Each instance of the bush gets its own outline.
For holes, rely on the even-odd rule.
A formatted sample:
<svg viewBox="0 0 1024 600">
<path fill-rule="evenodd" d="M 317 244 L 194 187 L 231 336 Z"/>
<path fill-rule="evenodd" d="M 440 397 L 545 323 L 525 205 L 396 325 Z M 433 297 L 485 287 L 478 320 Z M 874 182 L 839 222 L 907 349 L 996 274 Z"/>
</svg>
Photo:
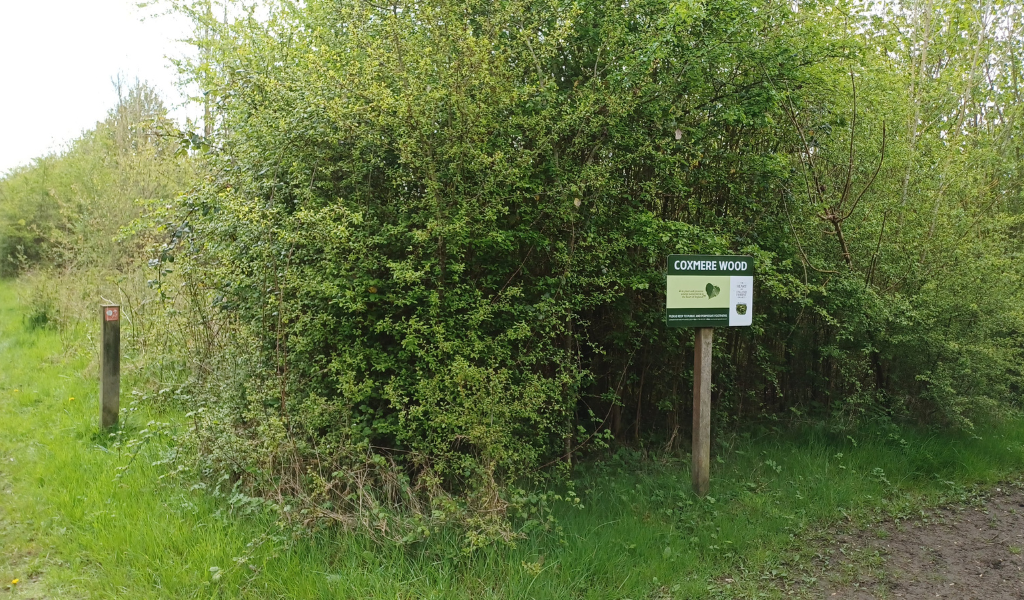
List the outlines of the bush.
<svg viewBox="0 0 1024 600">
<path fill-rule="evenodd" d="M 220 119 L 209 159 L 212 178 L 183 198 L 176 233 L 165 249 L 181 273 L 207 284 L 212 302 L 251 342 L 250 379 L 230 393 L 210 391 L 206 439 L 221 450 L 203 451 L 205 468 L 260 490 L 258 468 L 287 441 L 292 489 L 316 488 L 313 464 L 349 464 L 368 453 L 392 462 L 426 500 L 452 496 L 489 511 L 509 500 L 500 490 L 552 476 L 551 465 L 567 466 L 594 432 L 621 418 L 623 399 L 632 396 L 641 417 L 643 398 L 664 398 L 678 411 L 687 334 L 662 327 L 665 254 L 740 251 L 756 255 L 765 304 L 793 302 L 805 287 L 779 267 L 775 200 L 789 170 L 788 159 L 763 146 L 761 139 L 792 139 L 783 123 L 778 80 L 792 90 L 816 79 L 811 67 L 838 53 L 838 41 L 778 3 L 720 0 L 693 7 L 656 2 L 616 5 L 425 3 L 398 13 L 358 2 L 312 2 L 301 8 L 282 3 L 266 22 L 244 17 L 227 26 L 210 20 L 200 5 L 192 16 L 217 33 L 204 42 L 202 57 L 217 57 L 187 69 L 214 97 Z"/>
</svg>

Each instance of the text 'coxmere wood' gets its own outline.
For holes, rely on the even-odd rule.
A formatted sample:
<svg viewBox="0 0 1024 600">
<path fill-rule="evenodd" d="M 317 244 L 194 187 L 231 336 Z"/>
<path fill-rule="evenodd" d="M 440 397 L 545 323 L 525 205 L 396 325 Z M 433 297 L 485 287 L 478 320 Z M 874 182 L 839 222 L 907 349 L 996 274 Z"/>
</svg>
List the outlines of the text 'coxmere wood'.
<svg viewBox="0 0 1024 600">
<path fill-rule="evenodd" d="M 748 267 L 748 263 L 744 261 L 694 261 L 676 260 L 673 266 L 678 271 L 699 270 L 705 271 L 709 270 L 728 271 L 745 271 Z"/>
</svg>

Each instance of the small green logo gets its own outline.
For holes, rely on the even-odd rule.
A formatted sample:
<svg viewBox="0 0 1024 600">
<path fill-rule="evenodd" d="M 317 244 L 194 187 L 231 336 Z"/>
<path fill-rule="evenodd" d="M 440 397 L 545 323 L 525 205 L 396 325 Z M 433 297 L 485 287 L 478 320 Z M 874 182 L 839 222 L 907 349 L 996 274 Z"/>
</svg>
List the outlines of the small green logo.
<svg viewBox="0 0 1024 600">
<path fill-rule="evenodd" d="M 743 303 L 736 305 L 736 313 L 739 315 L 745 315 L 747 312 L 747 304 Z"/>
<path fill-rule="evenodd" d="M 709 299 L 715 298 L 721 291 L 719 287 L 712 284 L 713 283 L 708 283 L 705 288 Z"/>
</svg>

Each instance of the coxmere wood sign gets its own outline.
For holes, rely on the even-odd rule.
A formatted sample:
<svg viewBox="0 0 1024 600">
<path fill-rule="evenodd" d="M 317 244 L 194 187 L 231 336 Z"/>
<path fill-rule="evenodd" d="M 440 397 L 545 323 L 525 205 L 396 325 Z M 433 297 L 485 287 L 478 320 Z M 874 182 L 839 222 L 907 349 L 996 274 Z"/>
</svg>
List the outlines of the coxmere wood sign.
<svg viewBox="0 0 1024 600">
<path fill-rule="evenodd" d="M 669 255 L 667 269 L 666 320 L 668 327 L 692 328 L 751 326 L 753 313 L 753 260 L 752 256 L 718 255 Z"/>
<path fill-rule="evenodd" d="M 752 256 L 670 255 L 668 259 L 666 294 L 666 322 L 669 327 L 694 328 L 693 423 L 691 473 L 694 492 L 702 497 L 708 493 L 710 484 L 710 440 L 713 334 L 715 327 L 751 326 L 753 314 L 753 260 Z"/>
</svg>

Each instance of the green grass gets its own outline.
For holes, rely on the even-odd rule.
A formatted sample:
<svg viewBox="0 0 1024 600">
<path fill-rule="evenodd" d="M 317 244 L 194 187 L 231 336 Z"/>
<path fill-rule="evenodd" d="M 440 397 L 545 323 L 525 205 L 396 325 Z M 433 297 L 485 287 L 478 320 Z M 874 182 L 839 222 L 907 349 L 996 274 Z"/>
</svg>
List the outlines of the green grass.
<svg viewBox="0 0 1024 600">
<path fill-rule="evenodd" d="M 908 517 L 937 500 L 967 497 L 970 486 L 990 484 L 1024 471 L 1024 424 L 1015 420 L 968 435 L 913 429 L 877 428 L 868 433 L 836 435 L 814 427 L 766 429 L 716 438 L 711 497 L 700 501 L 691 494 L 686 463 L 656 459 L 625 448 L 606 461 L 581 467 L 578 483 L 586 508 L 559 511 L 557 528 L 510 547 L 496 545 L 466 556 L 453 540 L 437 539 L 414 547 L 377 546 L 358 535 L 327 529 L 299 537 L 278 526 L 272 514 L 233 514 L 226 501 L 174 479 L 166 466 L 151 464 L 168 448 L 165 438 L 152 437 L 133 462 L 131 452 L 98 430 L 95 343 L 71 343 L 50 329 L 32 329 L 11 282 L 0 283 L 0 541 L 0 597 L 239 598 L 649 598 L 754 597 L 778 595 L 781 587 L 813 572 L 803 567 L 815 549 L 805 546 L 822 528 L 842 520 L 862 521 L 873 516 Z M 126 438 L 144 439 L 151 416 L 143 408 L 124 415 Z"/>
</svg>

